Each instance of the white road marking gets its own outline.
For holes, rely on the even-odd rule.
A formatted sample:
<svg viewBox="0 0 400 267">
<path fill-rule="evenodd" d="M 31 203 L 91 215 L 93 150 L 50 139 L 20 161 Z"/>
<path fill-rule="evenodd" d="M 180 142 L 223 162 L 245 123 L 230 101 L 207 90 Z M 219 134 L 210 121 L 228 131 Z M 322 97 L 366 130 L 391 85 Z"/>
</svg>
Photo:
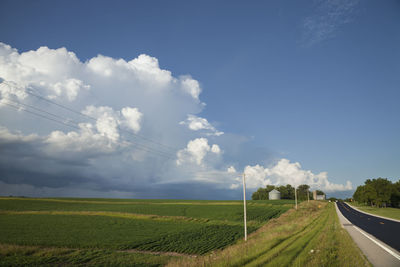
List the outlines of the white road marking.
<svg viewBox="0 0 400 267">
<path fill-rule="evenodd" d="M 400 255 L 399 255 L 390 249 L 380 243 L 366 234 L 364 231 L 357 227 L 358 226 L 353 225 L 353 227 L 366 237 L 372 241 L 383 249 L 390 254 L 400 261 Z"/>
</svg>

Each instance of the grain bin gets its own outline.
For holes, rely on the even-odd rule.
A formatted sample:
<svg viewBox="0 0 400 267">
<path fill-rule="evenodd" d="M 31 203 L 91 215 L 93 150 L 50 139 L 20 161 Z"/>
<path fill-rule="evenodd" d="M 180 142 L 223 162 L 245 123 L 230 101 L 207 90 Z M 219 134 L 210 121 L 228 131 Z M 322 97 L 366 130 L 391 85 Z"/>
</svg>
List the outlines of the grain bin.
<svg viewBox="0 0 400 267">
<path fill-rule="evenodd" d="M 277 200 L 281 199 L 281 193 L 278 191 L 274 189 L 273 190 L 269 192 L 269 200 Z"/>
</svg>

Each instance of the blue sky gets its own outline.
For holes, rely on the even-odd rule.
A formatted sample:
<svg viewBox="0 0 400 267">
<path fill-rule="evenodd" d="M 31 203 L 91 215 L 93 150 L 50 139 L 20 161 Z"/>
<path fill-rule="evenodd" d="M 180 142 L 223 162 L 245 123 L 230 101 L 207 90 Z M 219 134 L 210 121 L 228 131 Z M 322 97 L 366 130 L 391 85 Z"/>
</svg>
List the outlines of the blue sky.
<svg viewBox="0 0 400 267">
<path fill-rule="evenodd" d="M 259 165 L 270 169 L 282 158 L 301 163 L 301 169 L 316 173 L 327 172 L 331 183 L 343 184 L 351 180 L 353 189 L 367 178 L 386 177 L 396 182 L 400 176 L 400 107 L 399 103 L 400 65 L 400 3 L 396 1 L 260 1 L 246 2 L 240 1 L 130 1 L 4 1 L 0 2 L 0 41 L 21 53 L 44 46 L 53 49 L 64 47 L 69 51 L 74 52 L 82 63 L 101 54 L 116 59 L 121 58 L 127 61 L 144 54 L 157 58 L 161 69 L 169 70 L 174 77 L 189 75 L 200 84 L 202 90 L 200 98 L 206 107 L 191 113 L 206 120 L 217 129 L 226 133 L 221 137 L 208 137 L 209 145 L 215 142 L 224 151 L 222 160 L 212 170 L 220 170 L 229 165 L 235 166 L 238 172 L 247 166 Z M 11 131 L 34 132 L 7 121 L 5 110 L 1 111 L 0 123 Z M 14 193 L 19 184 L 11 176 L 4 183 L 11 184 L 9 191 Z M 175 144 L 182 149 L 194 135 Z M 175 197 L 166 186 L 162 197 Z M 200 190 L 197 198 L 208 198 L 207 194 Z M 92 189 L 106 188 L 105 184 L 87 188 Z M 22 181 L 20 187 L 30 185 L 30 181 Z M 223 196 L 235 198 L 230 191 Z M 154 197 L 155 193 L 143 196 Z M 167 138 L 162 143 L 170 143 Z M 151 174 L 149 180 L 156 179 Z"/>
</svg>

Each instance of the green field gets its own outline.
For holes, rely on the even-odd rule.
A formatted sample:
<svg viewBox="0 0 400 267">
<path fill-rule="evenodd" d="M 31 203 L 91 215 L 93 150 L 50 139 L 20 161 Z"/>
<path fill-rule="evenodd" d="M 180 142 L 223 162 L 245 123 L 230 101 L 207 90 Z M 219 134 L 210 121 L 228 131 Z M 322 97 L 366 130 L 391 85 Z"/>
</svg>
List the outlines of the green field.
<svg viewBox="0 0 400 267">
<path fill-rule="evenodd" d="M 308 266 L 312 267 L 317 266 L 352 266 L 356 267 L 363 266 L 371 266 L 348 234 L 345 229 L 341 227 L 335 210 L 335 204 L 326 202 L 310 201 L 309 203 L 304 202 L 300 205 L 298 210 L 291 209 L 277 219 L 272 220 L 250 236 L 247 242 L 242 241 L 217 253 L 196 258 L 184 259 L 172 259 L 167 266 L 173 267 L 212 266 L 233 266 L 237 267 L 248 266 Z"/>
<path fill-rule="evenodd" d="M 354 206 L 359 209 L 365 212 L 381 216 L 394 219 L 400 220 L 400 209 L 398 208 L 393 208 L 389 207 L 385 208 L 381 208 L 373 207 L 362 204 L 356 202 L 352 202 L 347 204 Z"/>
<path fill-rule="evenodd" d="M 225 248 L 243 238 L 243 207 L 241 201 L 148 200 L 100 199 L 70 199 L 66 198 L 46 199 L 22 198 L 0 198 L 0 264 L 9 265 L 46 265 L 61 264 L 65 265 L 116 264 L 163 265 L 173 257 L 187 257 L 191 255 L 200 255 Z M 293 206 L 293 201 L 250 201 L 247 208 L 249 233 L 254 232 L 272 218 L 278 217 Z"/>
</svg>

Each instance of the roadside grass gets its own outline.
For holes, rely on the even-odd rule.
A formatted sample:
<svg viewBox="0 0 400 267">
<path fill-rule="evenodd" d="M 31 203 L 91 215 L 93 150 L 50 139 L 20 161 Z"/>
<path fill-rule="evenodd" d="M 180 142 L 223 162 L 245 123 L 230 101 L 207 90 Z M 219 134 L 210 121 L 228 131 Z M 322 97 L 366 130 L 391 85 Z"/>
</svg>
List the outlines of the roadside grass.
<svg viewBox="0 0 400 267">
<path fill-rule="evenodd" d="M 0 244 L 0 266 L 100 266 L 155 266 L 163 266 L 175 256 L 145 254 L 141 253 L 131 253 L 108 250 L 92 249 L 79 249 L 57 248 L 46 248 L 35 246 L 21 246 L 5 244 Z"/>
<path fill-rule="evenodd" d="M 393 208 L 389 207 L 385 208 L 380 208 L 368 206 L 361 203 L 353 202 L 346 202 L 346 203 L 359 209 L 365 212 L 381 216 L 395 219 L 400 220 L 400 209 L 398 208 Z"/>
<path fill-rule="evenodd" d="M 298 211 L 293 209 L 288 211 L 277 219 L 273 219 L 250 236 L 247 242 L 240 241 L 236 244 L 221 251 L 210 254 L 202 257 L 186 259 L 176 259 L 171 261 L 167 266 L 289 266 L 371 266 L 353 242 L 345 230 L 341 228 L 333 203 L 311 201 L 310 203 L 304 202 L 300 204 Z"/>
</svg>

